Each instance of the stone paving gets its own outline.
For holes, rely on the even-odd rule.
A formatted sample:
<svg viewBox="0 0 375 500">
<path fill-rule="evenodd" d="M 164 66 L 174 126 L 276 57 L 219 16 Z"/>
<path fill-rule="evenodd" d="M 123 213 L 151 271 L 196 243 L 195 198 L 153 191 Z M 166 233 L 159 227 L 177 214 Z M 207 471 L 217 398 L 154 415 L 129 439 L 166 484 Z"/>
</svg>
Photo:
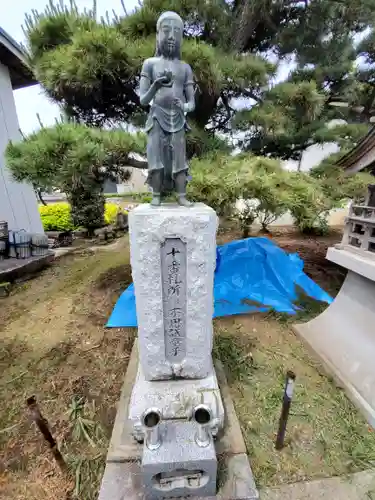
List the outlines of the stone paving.
<svg viewBox="0 0 375 500">
<path fill-rule="evenodd" d="M 260 500 L 375 500 L 375 469 L 340 477 L 337 477 L 287 485 L 279 487 L 260 490 Z"/>
</svg>

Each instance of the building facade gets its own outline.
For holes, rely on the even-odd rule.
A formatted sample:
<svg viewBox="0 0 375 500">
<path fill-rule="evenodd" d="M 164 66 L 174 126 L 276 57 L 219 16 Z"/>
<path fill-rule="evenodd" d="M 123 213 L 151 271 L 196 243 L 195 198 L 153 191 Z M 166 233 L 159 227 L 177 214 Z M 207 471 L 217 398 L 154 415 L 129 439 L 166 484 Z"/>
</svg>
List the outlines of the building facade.
<svg viewBox="0 0 375 500">
<path fill-rule="evenodd" d="M 125 170 L 129 171 L 131 175 L 128 181 L 122 182 L 119 178 L 118 182 L 107 180 L 104 184 L 104 194 L 118 194 L 120 195 L 128 193 L 147 193 L 150 189 L 146 182 L 147 178 L 147 170 L 132 167 L 128 166 L 130 167 L 125 167 Z"/>
<path fill-rule="evenodd" d="M 8 222 L 9 230 L 24 230 L 34 233 L 42 233 L 43 229 L 39 213 L 37 199 L 33 187 L 27 184 L 15 182 L 6 166 L 4 154 L 9 141 L 18 141 L 21 137 L 13 93 L 13 91 L 36 83 L 28 67 L 22 50 L 10 36 L 0 28 L 0 220 Z"/>
</svg>

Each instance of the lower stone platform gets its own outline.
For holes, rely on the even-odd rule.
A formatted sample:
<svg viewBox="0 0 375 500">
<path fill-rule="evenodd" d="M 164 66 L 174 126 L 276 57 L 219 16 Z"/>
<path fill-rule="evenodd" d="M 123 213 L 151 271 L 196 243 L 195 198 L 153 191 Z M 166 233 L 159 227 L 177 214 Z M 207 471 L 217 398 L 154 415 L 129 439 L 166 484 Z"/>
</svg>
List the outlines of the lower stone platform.
<svg viewBox="0 0 375 500">
<path fill-rule="evenodd" d="M 106 467 L 98 500 L 142 500 L 146 499 L 142 484 L 141 465 L 143 451 L 143 445 L 137 443 L 132 435 L 132 424 L 128 417 L 130 399 L 133 386 L 137 376 L 138 366 L 138 355 L 137 342 L 135 342 L 132 352 L 119 403 L 117 415 L 109 448 Z M 215 443 L 215 447 L 218 460 L 218 490 L 215 496 L 205 498 L 209 500 L 257 500 L 259 496 L 248 459 L 245 445 L 240 427 L 231 398 L 224 371 L 220 362 L 216 362 L 215 367 L 225 412 L 225 420 L 224 431 L 219 436 Z M 197 497 L 188 497 L 192 500 L 201 500 Z"/>
<path fill-rule="evenodd" d="M 0 260 L 0 282 L 13 282 L 25 279 L 42 269 L 54 259 L 55 254 L 50 250 L 46 255 L 30 257 L 26 259 L 20 259 L 12 258 Z"/>
</svg>

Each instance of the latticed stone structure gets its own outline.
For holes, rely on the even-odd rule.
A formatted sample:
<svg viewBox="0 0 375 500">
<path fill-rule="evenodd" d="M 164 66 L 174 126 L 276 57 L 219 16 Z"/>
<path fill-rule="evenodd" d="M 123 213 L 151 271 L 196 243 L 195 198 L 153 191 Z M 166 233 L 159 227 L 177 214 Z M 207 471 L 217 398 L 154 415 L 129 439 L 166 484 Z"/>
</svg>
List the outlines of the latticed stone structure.
<svg viewBox="0 0 375 500">
<path fill-rule="evenodd" d="M 352 204 L 349 211 L 349 214 L 346 220 L 343 239 L 341 244 L 337 248 L 345 248 L 362 252 L 369 252 L 375 255 L 375 185 L 369 186 L 368 194 L 364 203 L 362 204 Z"/>
</svg>

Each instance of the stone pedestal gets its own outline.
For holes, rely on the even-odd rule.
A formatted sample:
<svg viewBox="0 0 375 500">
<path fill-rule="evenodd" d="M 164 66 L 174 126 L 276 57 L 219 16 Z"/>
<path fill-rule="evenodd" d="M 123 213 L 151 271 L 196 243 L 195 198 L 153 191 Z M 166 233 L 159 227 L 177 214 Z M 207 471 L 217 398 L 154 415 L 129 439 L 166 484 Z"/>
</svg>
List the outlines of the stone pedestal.
<svg viewBox="0 0 375 500">
<path fill-rule="evenodd" d="M 148 465 L 152 462 L 150 458 L 151 452 L 144 453 L 144 446 L 134 441 L 132 423 L 128 418 L 132 387 L 136 379 L 139 365 L 137 343 L 134 344 L 123 386 L 108 453 L 105 471 L 98 500 L 146 500 L 149 488 L 144 484 L 147 477 Z M 258 500 L 259 496 L 246 452 L 246 448 L 239 423 L 232 402 L 224 371 L 221 363 L 215 361 L 215 369 L 225 411 L 225 426 L 214 443 L 217 460 L 218 470 L 216 486 L 216 493 L 208 497 L 202 496 L 211 493 L 203 488 L 196 496 L 190 492 L 189 500 L 248 500 Z M 183 468 L 190 467 L 194 463 L 187 463 L 186 458 L 191 457 L 185 441 L 176 448 L 172 448 L 159 464 L 166 465 L 168 457 L 174 459 L 179 449 L 180 453 L 180 459 L 185 460 Z M 212 452 L 211 446 L 207 453 L 202 453 L 201 457 L 207 461 L 200 466 L 196 461 L 193 466 L 198 466 L 198 470 L 204 470 L 211 478 L 215 472 L 215 460 L 207 455 Z M 153 451 L 152 456 L 157 461 L 159 450 Z M 184 420 L 178 420 L 173 423 L 174 428 L 179 422 L 184 424 Z M 189 436 L 194 436 L 193 432 L 189 432 Z M 181 455 L 185 449 L 187 455 Z"/>
<path fill-rule="evenodd" d="M 215 211 L 203 204 L 195 204 L 190 208 L 169 204 L 156 207 L 144 204 L 139 206 L 130 213 L 129 222 L 131 261 L 136 301 L 140 357 L 143 373 L 146 380 L 187 379 L 201 379 L 209 376 L 212 369 L 211 353 L 212 349 L 213 282 L 216 259 L 216 243 L 217 217 Z"/>
<path fill-rule="evenodd" d="M 133 353 L 124 387 L 126 394 L 134 379 L 131 396 L 121 399 L 110 446 L 100 500 L 114 500 L 139 498 L 154 500 L 179 497 L 242 500 L 258 498 L 241 433 L 227 389 L 220 386 L 212 360 L 213 329 L 212 325 L 214 272 L 216 261 L 216 241 L 217 217 L 213 209 L 198 203 L 191 208 L 168 205 L 155 208 L 149 205 L 140 205 L 129 216 L 131 261 L 135 290 L 139 337 L 135 345 L 139 347 L 139 363 Z M 224 485 L 217 496 L 218 466 L 224 462 L 225 472 L 220 478 Z"/>
<path fill-rule="evenodd" d="M 348 396 L 358 407 L 371 425 L 375 428 L 375 369 L 374 365 L 375 353 L 375 257 L 373 253 L 353 248 L 347 245 L 328 249 L 327 259 L 349 270 L 342 288 L 334 301 L 327 310 L 313 320 L 305 324 L 294 325 L 296 331 L 321 359 L 338 382 L 345 390 Z"/>
<path fill-rule="evenodd" d="M 194 407 L 200 404 L 204 404 L 211 408 L 213 420 L 211 427 L 212 434 L 216 437 L 218 433 L 224 426 L 224 409 L 217 378 L 212 362 L 210 373 L 207 377 L 197 380 L 187 380 L 179 379 L 172 382 L 168 380 L 158 381 L 146 381 L 142 367 L 139 363 L 137 376 L 134 384 L 129 407 L 129 419 L 133 428 L 133 435 L 139 442 L 143 441 L 144 435 L 144 431 L 142 423 L 142 416 L 147 409 L 152 408 L 158 408 L 162 409 L 162 413 L 163 421 L 171 421 L 175 419 L 182 420 L 191 420 Z"/>
</svg>

